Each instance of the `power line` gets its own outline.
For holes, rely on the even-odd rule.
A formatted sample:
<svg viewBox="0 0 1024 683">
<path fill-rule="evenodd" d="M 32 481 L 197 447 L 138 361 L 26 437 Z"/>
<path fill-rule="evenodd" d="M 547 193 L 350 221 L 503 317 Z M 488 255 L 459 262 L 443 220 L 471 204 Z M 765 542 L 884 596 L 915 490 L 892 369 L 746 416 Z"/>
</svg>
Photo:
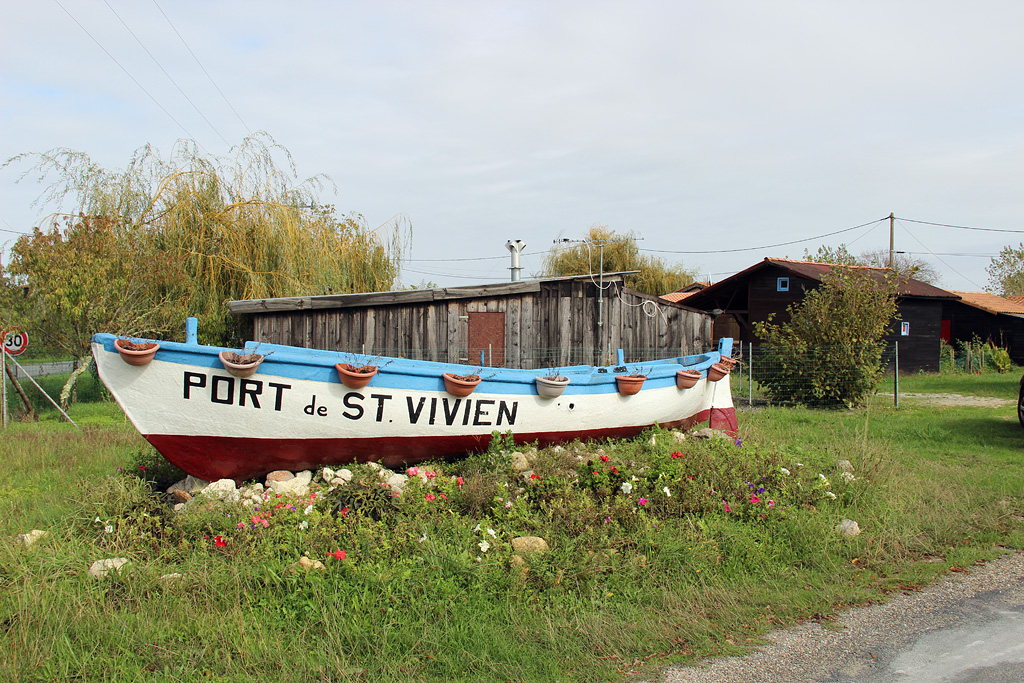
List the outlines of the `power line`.
<svg viewBox="0 0 1024 683">
<path fill-rule="evenodd" d="M 196 140 L 195 136 L 192 135 L 185 126 L 175 119 L 173 115 L 157 101 L 155 97 L 137 80 L 130 73 L 65 7 L 61 4 L 59 0 L 53 0 L 98 46 L 125 74 L 131 80 L 179 127 L 184 131 L 189 138 Z M 197 142 L 202 148 L 201 143 Z"/>
<path fill-rule="evenodd" d="M 888 216 L 856 226 L 821 235 L 779 243 L 754 247 L 727 249 L 703 250 L 670 250 L 638 249 L 641 251 L 656 253 L 687 254 L 709 254 L 728 253 L 763 250 L 771 249 L 825 238 L 859 229 L 888 220 Z"/>
<path fill-rule="evenodd" d="M 223 92 L 203 65 L 183 37 L 157 2 L 153 0 L 154 5 L 155 5 L 179 39 L 195 60 L 204 73 L 232 111 L 249 135 L 253 135 L 251 129 L 244 121 Z"/>
<path fill-rule="evenodd" d="M 896 217 L 897 220 L 913 223 L 949 228 L 975 231 L 996 232 L 1007 233 L 1024 234 L 1024 230 L 997 229 L 963 226 L 922 221 L 904 218 Z"/>
<path fill-rule="evenodd" d="M 108 8 L 132 36 L 158 67 L 209 126 L 222 140 L 226 146 L 231 147 L 229 142 L 184 91 L 171 75 L 169 74 L 141 40 L 113 8 L 107 0 L 104 1 Z"/>
<path fill-rule="evenodd" d="M 950 270 L 979 289 L 979 290 L 984 288 L 971 279 L 954 268 L 936 254 L 928 250 L 927 246 L 922 242 L 903 224 L 901 219 L 895 219 L 901 221 L 901 226 L 905 232 L 921 245 L 925 250 Z"/>
</svg>

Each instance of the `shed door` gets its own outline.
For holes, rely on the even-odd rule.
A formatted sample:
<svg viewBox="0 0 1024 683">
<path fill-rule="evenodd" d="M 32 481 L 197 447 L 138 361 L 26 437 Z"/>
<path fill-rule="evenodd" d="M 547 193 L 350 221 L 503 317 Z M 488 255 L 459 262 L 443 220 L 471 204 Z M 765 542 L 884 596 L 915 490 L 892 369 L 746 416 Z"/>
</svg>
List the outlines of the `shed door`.
<svg viewBox="0 0 1024 683">
<path fill-rule="evenodd" d="M 951 339 L 951 320 L 942 320 L 941 323 L 940 338 L 948 344 Z"/>
<path fill-rule="evenodd" d="M 468 365 L 504 367 L 505 337 L 505 312 L 470 312 L 469 317 L 468 339 L 469 353 Z"/>
</svg>

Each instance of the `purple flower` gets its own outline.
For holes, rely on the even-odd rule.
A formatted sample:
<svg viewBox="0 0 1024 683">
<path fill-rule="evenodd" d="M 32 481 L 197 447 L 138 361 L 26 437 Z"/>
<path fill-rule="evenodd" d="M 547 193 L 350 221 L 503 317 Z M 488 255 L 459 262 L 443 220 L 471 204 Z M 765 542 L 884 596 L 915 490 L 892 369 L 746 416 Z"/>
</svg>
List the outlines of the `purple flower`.
<svg viewBox="0 0 1024 683">
<path fill-rule="evenodd" d="M 734 444 L 738 447 L 740 447 L 742 444 L 742 439 L 738 438 L 736 438 L 734 442 Z"/>
</svg>

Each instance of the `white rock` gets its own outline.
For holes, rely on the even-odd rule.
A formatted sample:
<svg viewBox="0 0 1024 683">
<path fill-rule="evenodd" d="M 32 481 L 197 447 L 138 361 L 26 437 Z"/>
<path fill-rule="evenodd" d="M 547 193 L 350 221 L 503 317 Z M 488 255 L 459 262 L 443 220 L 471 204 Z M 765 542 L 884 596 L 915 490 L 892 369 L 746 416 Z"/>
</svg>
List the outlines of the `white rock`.
<svg viewBox="0 0 1024 683">
<path fill-rule="evenodd" d="M 240 498 L 240 494 L 235 485 L 234 480 L 225 478 L 211 483 L 202 490 L 203 495 L 210 498 L 227 502 L 237 502 Z"/>
<path fill-rule="evenodd" d="M 672 437 L 675 442 L 678 443 L 686 441 L 687 438 L 685 433 L 673 429 L 672 433 Z"/>
<path fill-rule="evenodd" d="M 513 471 L 522 472 L 530 468 L 529 460 L 526 455 L 521 452 L 516 451 L 511 453 L 510 454 L 511 466 Z"/>
<path fill-rule="evenodd" d="M 173 484 L 166 489 L 166 493 L 170 495 L 177 491 L 181 491 L 187 493 L 186 483 L 187 479 L 183 479 Z"/>
<path fill-rule="evenodd" d="M 408 476 L 403 474 L 396 474 L 391 475 L 386 482 L 391 489 L 396 492 L 402 492 L 408 484 Z"/>
<path fill-rule="evenodd" d="M 174 573 L 165 574 L 159 577 L 160 581 L 166 584 L 171 584 L 179 582 L 180 580 L 184 578 L 183 574 L 175 572 Z"/>
<path fill-rule="evenodd" d="M 188 475 L 185 480 L 184 488 L 187 493 L 192 494 L 202 491 L 205 487 L 209 485 L 208 481 L 204 480 Z"/>
<path fill-rule="evenodd" d="M 48 536 L 49 532 L 42 530 L 33 530 L 25 534 L 20 534 L 16 537 L 16 541 L 21 544 L 27 549 L 40 540 Z"/>
<path fill-rule="evenodd" d="M 544 538 L 532 536 L 530 537 L 519 537 L 512 539 L 512 545 L 515 552 L 521 555 L 538 552 L 542 552 L 546 551 L 550 548 Z"/>
<path fill-rule="evenodd" d="M 366 464 L 370 469 L 374 471 L 378 471 L 381 469 L 381 465 L 375 461 L 371 461 L 366 463 Z"/>
<path fill-rule="evenodd" d="M 350 482 L 353 477 L 353 473 L 348 468 L 337 470 L 335 473 L 336 478 L 341 479 L 345 483 Z M 332 483 L 334 483 L 332 479 Z"/>
<path fill-rule="evenodd" d="M 285 470 L 277 470 L 271 472 L 266 475 L 265 480 L 268 486 L 275 481 L 285 481 L 290 480 L 296 476 L 292 472 Z"/>
<path fill-rule="evenodd" d="M 649 446 L 654 447 L 658 446 L 657 445 L 657 440 L 655 436 L 652 436 L 649 440 L 648 442 Z"/>
<path fill-rule="evenodd" d="M 332 468 L 324 467 L 322 470 L 321 474 L 323 481 L 328 482 L 328 483 L 336 476 L 335 472 Z"/>
<path fill-rule="evenodd" d="M 379 480 L 383 482 L 387 482 L 389 478 L 395 474 L 391 469 L 383 468 L 377 472 L 377 476 Z"/>
<path fill-rule="evenodd" d="M 180 512 L 184 511 L 186 507 L 186 503 L 178 503 L 173 506 L 173 510 L 176 512 Z"/>
<path fill-rule="evenodd" d="M 90 567 L 89 574 L 95 578 L 102 578 L 106 576 L 112 571 L 120 571 L 121 568 L 129 563 L 128 558 L 109 558 L 95 561 Z"/>
<path fill-rule="evenodd" d="M 852 463 L 848 460 L 840 460 L 836 462 L 836 468 L 843 472 L 853 472 L 854 470 Z"/>
<path fill-rule="evenodd" d="M 276 481 L 270 482 L 270 489 L 275 493 L 284 496 L 303 496 L 307 495 L 309 482 L 304 482 L 297 477 L 287 481 Z"/>
<path fill-rule="evenodd" d="M 555 447 L 551 448 L 551 452 L 557 454 L 562 453 L 565 449 L 561 446 L 553 446 Z"/>
<path fill-rule="evenodd" d="M 304 470 L 296 473 L 295 472 L 294 479 L 305 485 L 311 484 L 313 476 L 313 472 L 309 470 Z"/>
<path fill-rule="evenodd" d="M 852 538 L 858 536 L 861 532 L 857 522 L 849 519 L 843 519 L 835 528 L 839 534 L 847 538 Z"/>
</svg>

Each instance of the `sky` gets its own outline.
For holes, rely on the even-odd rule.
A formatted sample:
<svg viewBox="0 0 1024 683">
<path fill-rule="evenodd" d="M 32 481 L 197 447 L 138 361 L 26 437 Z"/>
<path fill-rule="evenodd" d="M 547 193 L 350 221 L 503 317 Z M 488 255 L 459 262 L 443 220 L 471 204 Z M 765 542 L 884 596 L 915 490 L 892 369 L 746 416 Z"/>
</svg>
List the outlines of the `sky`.
<svg viewBox="0 0 1024 683">
<path fill-rule="evenodd" d="M 402 214 L 413 228 L 401 276 L 405 285 L 457 286 L 510 280 L 507 240 L 524 240 L 523 277 L 540 274 L 544 254 L 560 239 L 581 239 L 594 224 L 636 235 L 644 252 L 696 271 L 702 280 L 719 281 L 768 257 L 802 258 L 805 250 L 845 244 L 852 253 L 889 248 L 889 214 L 894 213 L 894 248 L 932 264 L 947 289 L 979 291 L 990 284 L 986 268 L 1002 247 L 1024 241 L 1024 4 L 1017 0 L 862 0 L 856 4 L 802 0 L 659 1 L 481 0 L 240 2 L 232 0 L 0 0 L 0 159 L 63 147 L 86 153 L 101 167 L 125 168 L 134 150 L 148 143 L 166 155 L 180 138 L 194 139 L 206 154 L 225 158 L 247 135 L 264 130 L 292 153 L 299 178 L 327 173 L 335 183 L 318 201 L 362 216 L 374 227 Z M 31 164 L 15 162 L 0 170 L 0 244 L 7 246 L 61 206 L 31 206 L 45 186 L 23 175 Z"/>
</svg>

